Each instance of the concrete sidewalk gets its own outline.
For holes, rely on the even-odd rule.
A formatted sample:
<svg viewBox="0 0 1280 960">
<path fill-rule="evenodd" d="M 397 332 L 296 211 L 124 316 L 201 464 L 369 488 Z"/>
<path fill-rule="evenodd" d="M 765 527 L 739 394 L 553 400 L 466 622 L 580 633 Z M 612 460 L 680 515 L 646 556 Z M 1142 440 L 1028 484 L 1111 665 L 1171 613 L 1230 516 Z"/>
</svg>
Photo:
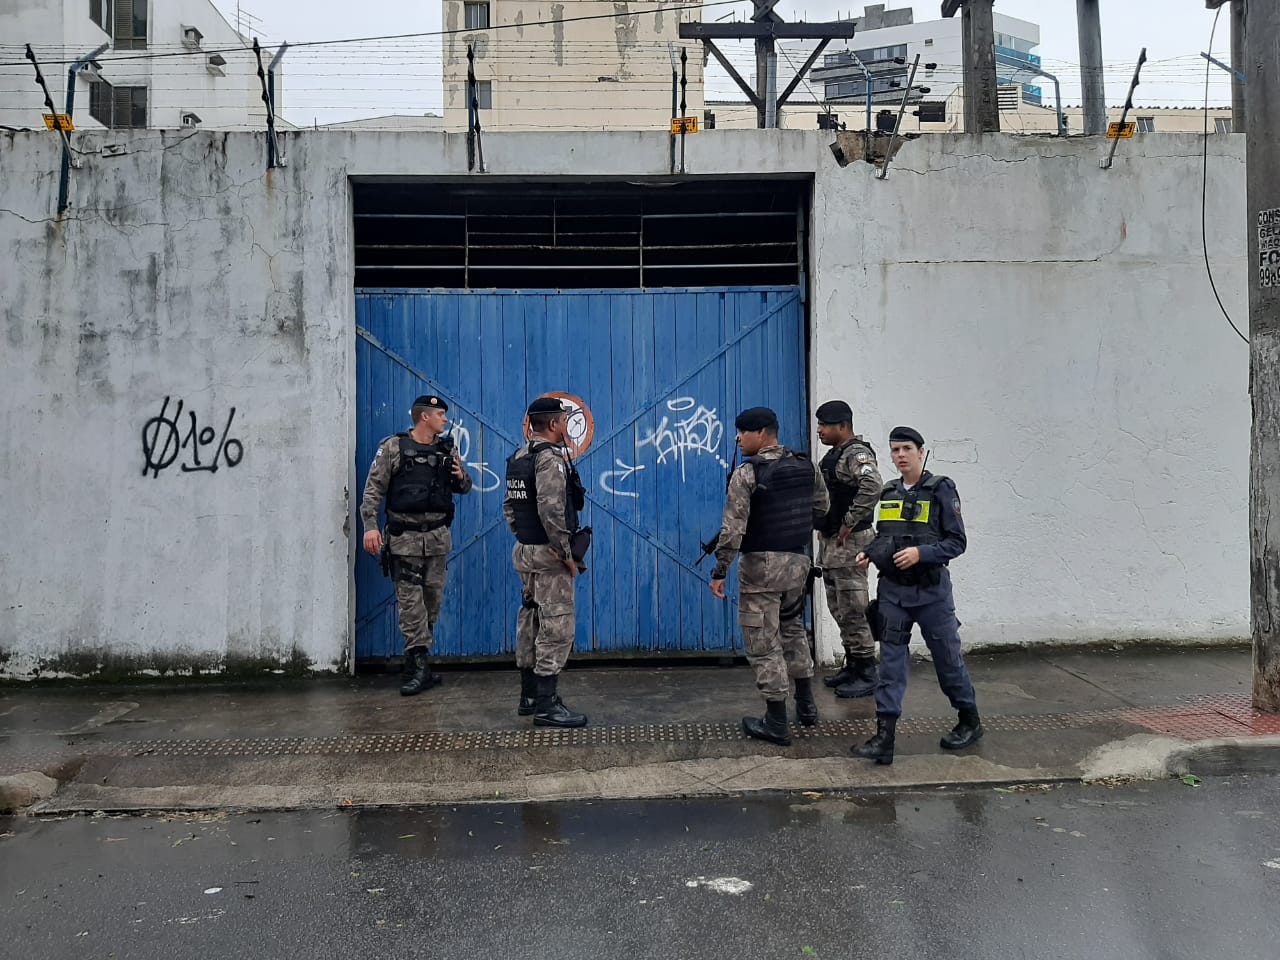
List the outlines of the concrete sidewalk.
<svg viewBox="0 0 1280 960">
<path fill-rule="evenodd" d="M 710 795 L 766 790 L 842 790 L 961 783 L 1012 783 L 1164 774 L 1190 743 L 1259 742 L 1280 734 L 1280 717 L 1256 714 L 1249 708 L 1250 656 L 1247 648 L 1054 650 L 969 656 L 987 734 L 978 746 L 959 755 L 943 753 L 936 741 L 955 721 L 926 661 L 915 663 L 894 766 L 881 767 L 848 758 L 847 748 L 873 730 L 873 701 L 844 701 L 819 688 L 820 724 L 795 730 L 795 745 L 785 749 L 742 737 L 740 716 L 763 709 L 747 667 L 571 667 L 560 683 L 565 700 L 591 717 L 591 726 L 574 732 L 538 728 L 514 713 L 519 681 L 514 670 L 446 671 L 444 684 L 419 697 L 401 698 L 393 675 L 277 683 L 8 688 L 0 691 L 0 776 L 36 772 L 50 777 L 36 812 L 223 808 L 273 809 L 346 805 Z"/>
</svg>

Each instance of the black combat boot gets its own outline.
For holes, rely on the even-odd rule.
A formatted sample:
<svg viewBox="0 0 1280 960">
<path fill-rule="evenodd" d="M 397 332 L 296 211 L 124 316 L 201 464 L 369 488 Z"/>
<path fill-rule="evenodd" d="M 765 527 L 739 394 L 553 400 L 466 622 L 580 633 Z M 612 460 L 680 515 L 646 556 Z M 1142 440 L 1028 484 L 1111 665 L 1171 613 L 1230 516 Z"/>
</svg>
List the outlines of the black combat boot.
<svg viewBox="0 0 1280 960">
<path fill-rule="evenodd" d="M 942 737 L 940 745 L 943 749 L 952 750 L 960 750 L 975 744 L 985 733 L 977 709 L 960 709 L 958 713 L 958 722 L 950 732 Z"/>
<path fill-rule="evenodd" d="M 874 656 L 859 659 L 855 661 L 853 677 L 847 682 L 836 687 L 835 695 L 840 698 L 856 699 L 870 696 L 874 693 L 877 682 L 877 671 Z"/>
<path fill-rule="evenodd" d="M 796 678 L 795 683 L 795 695 L 796 717 L 801 725 L 809 727 L 814 726 L 818 719 L 818 712 L 812 689 L 812 678 Z"/>
<path fill-rule="evenodd" d="M 858 659 L 852 654 L 846 653 L 844 664 L 840 671 L 824 678 L 823 683 L 830 688 L 835 688 L 847 684 L 856 678 Z"/>
<path fill-rule="evenodd" d="M 743 730 L 750 737 L 765 740 L 783 746 L 792 745 L 787 720 L 786 704 L 785 700 L 770 700 L 766 702 L 766 714 L 763 718 L 744 717 L 742 721 Z"/>
<path fill-rule="evenodd" d="M 537 686 L 536 676 L 532 668 L 522 668 L 520 672 L 521 678 L 521 690 L 517 713 L 521 716 L 526 716 L 534 714 L 536 710 Z"/>
<path fill-rule="evenodd" d="M 429 660 L 429 654 L 427 650 L 419 648 L 413 648 L 407 655 L 412 661 L 413 671 L 407 678 L 400 689 L 401 696 L 412 696 L 425 691 L 440 682 L 439 676 L 432 673 Z"/>
<path fill-rule="evenodd" d="M 880 765 L 889 765 L 893 764 L 895 742 L 896 718 L 877 716 L 877 733 L 864 744 L 850 747 L 850 753 L 857 758 L 873 760 Z"/>
<path fill-rule="evenodd" d="M 572 728 L 587 726 L 588 719 L 586 715 L 572 711 L 565 706 L 557 694 L 558 676 L 536 676 L 536 702 L 534 718 L 534 725 Z"/>
</svg>

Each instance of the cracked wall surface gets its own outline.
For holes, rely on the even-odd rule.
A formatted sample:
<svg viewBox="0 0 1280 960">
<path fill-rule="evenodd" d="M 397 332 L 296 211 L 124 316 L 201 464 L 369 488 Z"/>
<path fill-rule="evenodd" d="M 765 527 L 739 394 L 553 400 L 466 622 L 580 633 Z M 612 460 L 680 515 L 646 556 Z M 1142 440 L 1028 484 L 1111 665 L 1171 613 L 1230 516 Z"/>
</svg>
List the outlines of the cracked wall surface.
<svg viewBox="0 0 1280 960">
<path fill-rule="evenodd" d="M 963 638 L 973 642 L 1230 639 L 1248 637 L 1248 352 L 1218 311 L 1206 275 L 1200 236 L 1200 138 L 1177 136 L 1120 149 L 1112 171 L 1098 168 L 1105 140 L 924 137 L 905 146 L 883 184 L 864 176 L 819 178 L 813 301 L 824 311 L 816 327 L 814 398 L 849 392 L 863 432 L 880 443 L 895 423 L 914 424 L 934 446 L 930 467 L 957 480 L 970 537 L 968 552 L 952 565 Z M 1210 147 L 1206 236 L 1218 289 L 1237 324 L 1246 319 L 1243 143 L 1234 137 Z"/>
<path fill-rule="evenodd" d="M 69 215 L 55 219 L 59 143 L 52 135 L 0 132 L 0 232 L 4 415 L 0 491 L 12 520 L 0 592 L 0 676 L 136 671 L 341 669 L 349 652 L 355 405 L 350 177 L 466 176 L 465 139 L 454 134 L 302 132 L 283 137 L 289 165 L 268 173 L 259 133 L 116 131 L 75 137 L 83 167 L 73 172 Z M 966 641 L 1234 638 L 1248 635 L 1247 354 L 1216 312 L 1199 250 L 1199 139 L 1172 135 L 1124 144 L 1111 171 L 1097 168 L 1106 144 L 1080 139 L 929 136 L 903 145 L 883 183 L 866 164 L 836 165 L 821 131 L 733 131 L 688 138 L 690 175 L 808 176 L 815 186 L 810 248 L 811 400 L 846 397 L 890 473 L 884 438 L 892 424 L 912 423 L 936 446 L 929 467 L 957 479 L 970 532 L 970 551 L 953 566 Z M 666 135 L 625 132 L 484 135 L 490 177 L 663 177 L 669 160 Z M 1219 288 L 1236 319 L 1245 317 L 1243 146 L 1224 136 L 1210 146 L 1208 242 Z M 145 426 L 168 438 L 161 410 L 185 434 L 190 413 L 199 418 L 191 444 L 157 473 L 144 452 Z M 234 466 L 224 451 L 217 472 L 193 469 L 192 452 L 206 465 L 225 436 L 242 445 Z M 830 659 L 839 639 L 820 609 L 819 653 Z"/>
</svg>

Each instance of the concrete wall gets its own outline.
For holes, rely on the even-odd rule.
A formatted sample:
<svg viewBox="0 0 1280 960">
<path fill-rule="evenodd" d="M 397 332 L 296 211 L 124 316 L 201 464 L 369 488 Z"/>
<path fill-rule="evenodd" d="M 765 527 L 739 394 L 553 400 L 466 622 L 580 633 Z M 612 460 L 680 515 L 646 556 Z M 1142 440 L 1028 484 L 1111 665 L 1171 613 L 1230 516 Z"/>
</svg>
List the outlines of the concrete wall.
<svg viewBox="0 0 1280 960">
<path fill-rule="evenodd" d="M 289 165 L 268 174 L 257 134 L 85 133 L 85 168 L 74 172 L 71 216 L 54 221 L 58 143 L 51 135 L 0 133 L 0 292 L 6 350 L 0 363 L 5 428 L 0 438 L 0 495 L 10 520 L 0 595 L 0 675 L 104 669 L 341 667 L 348 652 L 354 423 L 352 252 L 348 176 L 465 176 L 465 138 L 451 134 L 303 132 L 285 136 Z M 836 166 L 825 131 L 732 131 L 689 138 L 691 175 L 787 173 L 814 177 L 811 289 L 813 401 L 843 395 L 857 410 L 858 426 L 883 452 L 888 427 L 903 421 L 921 429 L 933 448 L 932 468 L 954 476 L 964 498 L 972 548 L 954 567 L 963 632 L 969 641 L 1240 637 L 1247 633 L 1246 469 L 1248 417 L 1246 351 L 1217 314 L 1199 257 L 1199 139 L 1174 135 L 1123 144 L 1113 171 L 1097 169 L 1104 142 L 937 136 L 906 143 L 883 183 L 864 165 Z M 664 134 L 487 134 L 488 176 L 664 176 L 669 156 Z M 1208 242 L 1229 310 L 1244 319 L 1243 149 L 1238 137 L 1211 142 Z M 182 469 L 211 464 L 233 407 L 235 411 L 217 473 Z M 831 657 L 836 639 L 825 617 L 819 621 L 820 652 Z"/>
</svg>

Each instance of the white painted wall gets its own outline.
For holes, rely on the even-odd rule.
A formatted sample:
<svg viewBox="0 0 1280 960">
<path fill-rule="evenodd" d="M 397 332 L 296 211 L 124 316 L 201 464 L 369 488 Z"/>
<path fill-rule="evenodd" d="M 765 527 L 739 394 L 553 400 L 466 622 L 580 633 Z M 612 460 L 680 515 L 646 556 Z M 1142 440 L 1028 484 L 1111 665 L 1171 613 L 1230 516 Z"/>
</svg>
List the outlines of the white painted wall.
<svg viewBox="0 0 1280 960">
<path fill-rule="evenodd" d="M 71 217 L 54 223 L 59 147 L 47 134 L 0 132 L 0 297 L 6 350 L 0 356 L 0 494 L 10 524 L 0 589 L 0 675 L 169 667 L 262 668 L 293 660 L 324 670 L 342 666 L 350 638 L 351 499 L 355 416 L 350 176 L 465 176 L 465 138 L 451 134 L 306 132 L 285 135 L 289 166 L 267 175 L 260 135 L 91 132 L 80 138 L 86 166 L 73 174 Z M 895 422 L 916 425 L 936 449 L 930 467 L 954 476 L 963 495 L 972 548 L 953 568 L 966 641 L 1225 638 L 1247 634 L 1247 353 L 1216 313 L 1198 250 L 1199 139 L 1174 135 L 1123 144 L 1113 171 L 1098 170 L 1102 141 L 939 136 L 906 143 L 883 183 L 865 165 L 836 166 L 823 131 L 729 131 L 689 138 L 690 174 L 809 174 L 815 183 L 811 284 L 813 401 L 845 396 L 877 448 Z M 664 134 L 493 134 L 484 139 L 489 169 L 502 176 L 663 176 L 669 142 Z M 142 429 L 168 395 L 220 432 L 232 406 L 244 459 L 213 474 L 181 472 L 190 450 L 156 477 L 143 475 Z M 1243 145 L 1237 137 L 1211 141 L 1208 243 L 1229 310 L 1244 319 Z M 819 651 L 829 660 L 838 642 L 825 616 L 819 620 Z M 103 144 L 125 144 L 125 156 L 102 156 Z"/>
</svg>

